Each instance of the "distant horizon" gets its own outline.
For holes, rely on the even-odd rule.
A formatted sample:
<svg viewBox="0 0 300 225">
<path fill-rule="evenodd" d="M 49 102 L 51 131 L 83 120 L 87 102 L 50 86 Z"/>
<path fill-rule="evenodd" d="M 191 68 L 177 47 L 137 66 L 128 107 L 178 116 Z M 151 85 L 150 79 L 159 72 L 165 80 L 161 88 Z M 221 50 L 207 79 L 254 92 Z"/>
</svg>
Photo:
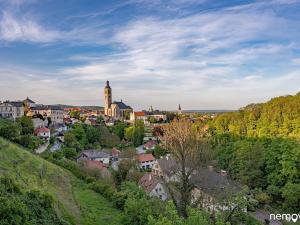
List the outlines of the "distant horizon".
<svg viewBox="0 0 300 225">
<path fill-rule="evenodd" d="M 52 0 L 53 1 L 18 0 L 0 1 L 0 99 L 16 99 L 20 96 L 35 96 L 35 101 L 47 104 L 60 101 L 62 104 L 97 105 L 103 104 L 103 90 L 106 80 L 111 82 L 113 100 L 123 100 L 127 105 L 137 109 L 148 108 L 150 104 L 155 108 L 176 109 L 179 104 L 188 109 L 218 108 L 235 109 L 253 102 L 264 102 L 275 96 L 294 94 L 299 91 L 300 75 L 300 0 L 247 0 L 233 1 L 157 0 L 153 1 L 131 0 L 93 1 L 87 3 L 81 0 L 75 2 Z"/>
<path fill-rule="evenodd" d="M 290 95 L 293 96 L 300 92 L 300 89 L 299 91 L 293 94 L 287 94 L 278 96 L 274 96 L 262 102 L 250 102 L 237 108 L 233 109 L 226 108 L 224 109 L 220 108 L 210 109 L 185 109 L 181 103 L 182 112 L 215 112 L 213 111 L 220 112 L 226 112 L 237 111 L 241 108 L 248 106 L 246 105 L 254 104 L 258 104 L 265 103 L 269 101 L 274 98 L 288 96 Z M 35 99 L 29 96 L 28 96 L 23 99 L 24 100 L 18 99 L 11 99 L 1 100 L 0 98 L 0 102 L 9 101 L 24 101 L 27 97 L 32 100 L 37 104 L 46 105 L 58 105 L 76 107 L 95 107 L 104 108 L 104 106 L 102 105 L 84 105 L 74 104 L 54 103 L 43 103 L 35 101 Z M 150 104 L 148 108 L 137 108 L 139 109 L 133 108 L 134 112 L 135 111 L 149 110 L 151 106 L 153 107 L 153 110 L 158 110 L 163 111 L 174 112 L 178 111 L 178 107 L 177 109 L 170 109 L 156 108 L 152 106 Z"/>
</svg>

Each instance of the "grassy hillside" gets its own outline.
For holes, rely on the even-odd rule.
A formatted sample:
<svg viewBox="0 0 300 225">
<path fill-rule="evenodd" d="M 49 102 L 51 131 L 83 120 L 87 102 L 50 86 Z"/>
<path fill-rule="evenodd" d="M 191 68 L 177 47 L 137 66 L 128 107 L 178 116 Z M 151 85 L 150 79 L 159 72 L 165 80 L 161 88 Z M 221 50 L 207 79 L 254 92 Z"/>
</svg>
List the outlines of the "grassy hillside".
<svg viewBox="0 0 300 225">
<path fill-rule="evenodd" d="M 54 197 L 55 201 L 55 207 L 59 216 L 67 220 L 73 224 L 90 225 L 113 224 L 120 224 L 120 211 L 113 208 L 112 204 L 105 199 L 100 195 L 84 188 L 84 184 L 67 171 L 30 153 L 18 146 L 0 138 L 0 176 L 7 174 L 13 177 L 23 190 L 40 190 L 48 193 Z"/>
</svg>

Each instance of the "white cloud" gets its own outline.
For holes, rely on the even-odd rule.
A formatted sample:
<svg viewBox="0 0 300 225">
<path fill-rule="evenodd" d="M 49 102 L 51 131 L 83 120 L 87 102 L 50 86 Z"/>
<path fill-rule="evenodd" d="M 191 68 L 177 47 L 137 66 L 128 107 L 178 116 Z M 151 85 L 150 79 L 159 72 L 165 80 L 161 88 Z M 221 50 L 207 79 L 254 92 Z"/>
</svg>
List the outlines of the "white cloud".
<svg viewBox="0 0 300 225">
<path fill-rule="evenodd" d="M 37 23 L 31 18 L 26 17 L 22 18 L 17 18 L 8 12 L 4 11 L 2 14 L 2 17 L 0 21 L 0 40 L 8 42 L 18 41 L 27 42 L 43 42 L 41 43 L 50 42 L 56 40 L 58 40 L 60 36 L 59 32 L 54 30 L 46 29 Z"/>
</svg>

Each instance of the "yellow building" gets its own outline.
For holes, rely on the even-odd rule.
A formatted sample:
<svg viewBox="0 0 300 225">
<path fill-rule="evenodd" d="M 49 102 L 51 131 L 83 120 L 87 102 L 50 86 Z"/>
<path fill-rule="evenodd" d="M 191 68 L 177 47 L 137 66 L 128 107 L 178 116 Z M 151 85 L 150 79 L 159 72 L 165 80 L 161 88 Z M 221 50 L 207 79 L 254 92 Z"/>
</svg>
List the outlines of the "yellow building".
<svg viewBox="0 0 300 225">
<path fill-rule="evenodd" d="M 115 119 L 129 119 L 130 112 L 132 112 L 132 108 L 124 103 L 121 99 L 121 101 L 116 101 L 112 102 L 112 90 L 110 86 L 109 81 L 107 81 L 104 90 L 104 112 L 106 116 L 111 117 Z"/>
</svg>

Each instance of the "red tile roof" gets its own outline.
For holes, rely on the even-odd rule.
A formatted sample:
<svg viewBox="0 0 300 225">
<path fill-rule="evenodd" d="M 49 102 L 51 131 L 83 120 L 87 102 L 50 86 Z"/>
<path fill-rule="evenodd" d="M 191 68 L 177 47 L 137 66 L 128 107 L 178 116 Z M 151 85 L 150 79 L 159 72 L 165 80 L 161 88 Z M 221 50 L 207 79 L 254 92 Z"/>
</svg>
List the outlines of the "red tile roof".
<svg viewBox="0 0 300 225">
<path fill-rule="evenodd" d="M 149 149 L 153 148 L 156 144 L 156 141 L 152 140 L 150 140 L 144 144 L 144 148 L 148 148 Z"/>
<path fill-rule="evenodd" d="M 49 129 L 45 127 L 40 127 L 42 128 L 36 128 L 34 132 L 35 134 L 44 133 L 48 133 L 50 130 Z"/>
<path fill-rule="evenodd" d="M 139 112 L 134 112 L 135 116 L 145 116 L 145 112 L 141 112 L 143 111 Z"/>
<path fill-rule="evenodd" d="M 139 184 L 146 192 L 150 193 L 156 186 L 159 182 L 159 181 L 153 174 L 149 173 L 145 173 L 141 179 L 139 180 Z"/>
<path fill-rule="evenodd" d="M 151 154 L 141 154 L 137 156 L 139 157 L 138 158 L 139 162 L 142 162 L 155 160 L 154 156 Z"/>
</svg>

